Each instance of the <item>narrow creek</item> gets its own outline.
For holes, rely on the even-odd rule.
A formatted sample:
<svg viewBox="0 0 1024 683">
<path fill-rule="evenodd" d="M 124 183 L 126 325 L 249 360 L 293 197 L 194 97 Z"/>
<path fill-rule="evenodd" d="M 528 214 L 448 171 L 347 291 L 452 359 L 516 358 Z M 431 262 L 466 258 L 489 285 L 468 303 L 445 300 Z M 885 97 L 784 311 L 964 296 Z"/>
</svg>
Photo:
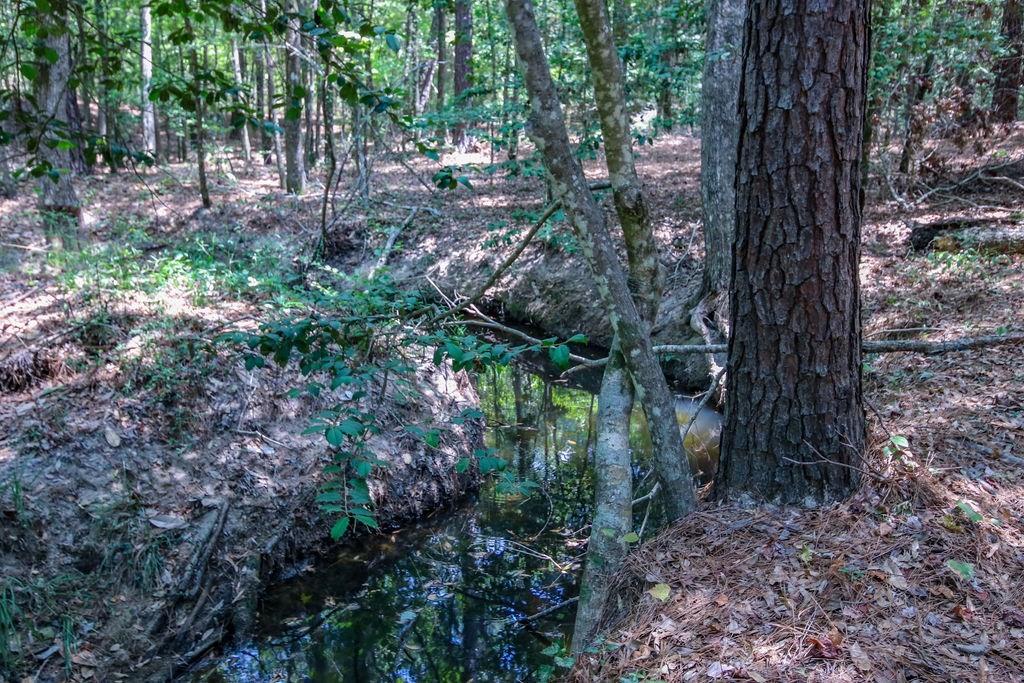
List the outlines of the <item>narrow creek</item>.
<svg viewBox="0 0 1024 683">
<path fill-rule="evenodd" d="M 248 644 L 235 646 L 191 680 L 212 683 L 271 681 L 533 681 L 553 657 L 542 651 L 571 635 L 574 605 L 557 607 L 576 594 L 591 513 L 593 484 L 590 457 L 595 438 L 596 384 L 593 377 L 578 377 L 572 387 L 554 383 L 538 365 L 525 363 L 482 375 L 476 382 L 487 421 L 486 441 L 508 465 L 484 486 L 476 498 L 454 511 L 438 515 L 406 529 L 341 550 L 333 559 L 272 588 L 263 596 L 255 636 Z M 719 414 L 704 408 L 686 442 L 701 479 L 713 472 L 720 426 Z M 633 420 L 631 439 L 636 457 L 635 481 L 645 492 L 653 483 L 645 464 L 649 446 L 642 418 Z M 684 426 L 696 404 L 680 398 L 676 412 Z M 660 513 L 656 502 L 651 508 L 646 534 L 656 527 Z M 637 527 L 648 510 L 637 508 Z"/>
</svg>

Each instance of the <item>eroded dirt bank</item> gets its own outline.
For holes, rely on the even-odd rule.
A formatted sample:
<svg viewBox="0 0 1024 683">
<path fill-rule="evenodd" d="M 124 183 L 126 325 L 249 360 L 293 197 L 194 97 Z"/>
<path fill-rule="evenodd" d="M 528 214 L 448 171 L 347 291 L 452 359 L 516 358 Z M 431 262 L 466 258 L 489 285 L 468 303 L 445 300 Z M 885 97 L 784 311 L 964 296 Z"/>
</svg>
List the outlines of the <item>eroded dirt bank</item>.
<svg viewBox="0 0 1024 683">
<path fill-rule="evenodd" d="M 203 214 L 182 223 L 153 224 L 120 203 L 116 194 L 94 204 L 104 209 L 87 223 L 83 250 L 57 256 L 4 251 L 0 282 L 0 632 L 0 680 L 167 680 L 227 637 L 246 631 L 264 583 L 300 569 L 312 556 L 339 548 L 328 535 L 335 517 L 321 512 L 316 499 L 332 456 L 322 434 L 302 435 L 314 413 L 338 400 L 338 391 L 290 399 L 288 392 L 309 382 L 294 367 L 248 371 L 234 348 L 207 343 L 226 329 L 253 329 L 258 321 L 282 315 L 267 305 L 268 296 L 288 296 L 287 273 L 273 268 L 289 262 L 289 235 L 234 232 L 223 214 Z M 369 439 L 369 453 L 383 463 L 367 480 L 377 522 L 384 532 L 461 502 L 480 483 L 477 468 L 458 465 L 482 447 L 482 424 L 474 419 L 451 421 L 479 402 L 467 375 L 433 363 L 428 351 L 407 352 L 406 359 L 415 369 L 410 386 L 376 385 L 369 399 L 381 431 Z M 3 214 L 20 216 L 7 237 L 21 244 L 45 244 L 28 198 L 0 205 Z M 436 448 L 409 432 L 407 425 L 442 426 Z M 368 529 L 354 523 L 343 542 L 356 542 Z"/>
</svg>

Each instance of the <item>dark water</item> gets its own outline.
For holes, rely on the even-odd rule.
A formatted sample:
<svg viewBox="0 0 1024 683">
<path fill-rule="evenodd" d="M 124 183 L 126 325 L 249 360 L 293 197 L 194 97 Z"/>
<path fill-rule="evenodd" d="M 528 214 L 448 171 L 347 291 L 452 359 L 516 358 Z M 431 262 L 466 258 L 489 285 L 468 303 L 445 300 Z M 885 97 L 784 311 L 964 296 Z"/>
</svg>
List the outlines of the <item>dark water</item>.
<svg viewBox="0 0 1024 683">
<path fill-rule="evenodd" d="M 530 618 L 576 595 L 592 502 L 592 477 L 588 461 L 594 438 L 595 397 L 585 389 L 557 386 L 520 368 L 505 368 L 480 379 L 478 386 L 488 422 L 487 441 L 507 463 L 506 470 L 485 486 L 475 501 L 401 532 L 342 551 L 335 560 L 273 588 L 263 599 L 255 641 L 225 653 L 214 666 L 193 678 L 198 681 L 367 681 L 542 681 L 554 662 L 549 645 L 568 642 L 575 606 L 558 607 L 545 616 Z M 644 427 L 638 419 L 633 436 L 640 463 L 646 447 Z M 635 476 L 640 483 L 648 474 L 638 465 Z"/>
</svg>

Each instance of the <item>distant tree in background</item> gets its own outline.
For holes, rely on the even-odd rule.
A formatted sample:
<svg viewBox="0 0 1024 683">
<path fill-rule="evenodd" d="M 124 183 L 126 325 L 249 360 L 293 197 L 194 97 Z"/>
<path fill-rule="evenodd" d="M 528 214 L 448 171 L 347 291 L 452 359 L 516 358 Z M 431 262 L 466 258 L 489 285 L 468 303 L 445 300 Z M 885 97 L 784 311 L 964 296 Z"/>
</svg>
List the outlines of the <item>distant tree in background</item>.
<svg viewBox="0 0 1024 683">
<path fill-rule="evenodd" d="M 992 114 L 998 122 L 1011 122 L 1017 119 L 1021 86 L 1024 79 L 1024 19 L 1021 0 L 1005 0 L 1002 13 L 1001 32 L 1003 54 L 995 63 L 995 72 L 996 76 L 993 93 Z"/>
<path fill-rule="evenodd" d="M 150 98 L 150 91 L 153 75 L 152 17 L 150 3 L 146 0 L 140 8 L 140 27 L 141 31 L 140 52 L 140 64 L 141 80 L 140 101 L 143 150 L 149 154 L 155 155 L 157 150 L 157 138 L 155 108 Z"/>
<path fill-rule="evenodd" d="M 51 227 L 57 230 L 70 224 L 76 227 L 81 219 L 81 205 L 72 183 L 72 160 L 70 151 L 75 146 L 71 136 L 72 127 L 69 117 L 69 98 L 74 92 L 70 87 L 72 71 L 69 25 L 69 2 L 58 0 L 50 5 L 50 12 L 39 12 L 33 17 L 36 34 L 45 36 L 32 67 L 36 89 L 35 98 L 38 108 L 36 113 L 45 124 L 37 141 L 38 149 L 46 171 L 39 179 L 40 207 L 51 223 L 60 223 Z"/>
</svg>

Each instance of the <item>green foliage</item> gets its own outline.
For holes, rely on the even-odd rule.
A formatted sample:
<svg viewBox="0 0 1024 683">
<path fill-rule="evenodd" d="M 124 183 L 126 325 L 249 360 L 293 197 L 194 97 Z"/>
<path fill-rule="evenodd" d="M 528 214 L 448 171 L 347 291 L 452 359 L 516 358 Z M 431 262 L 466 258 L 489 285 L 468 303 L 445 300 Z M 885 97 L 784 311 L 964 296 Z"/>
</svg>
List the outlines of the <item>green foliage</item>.
<svg viewBox="0 0 1024 683">
<path fill-rule="evenodd" d="M 247 369 L 264 368 L 269 361 L 283 368 L 294 360 L 306 383 L 291 390 L 292 397 L 305 395 L 329 402 L 315 414 L 305 432 L 322 435 L 333 460 L 324 471 L 331 476 L 316 500 L 324 510 L 338 517 L 331 530 L 333 538 L 341 538 L 354 522 L 376 529 L 367 481 L 374 469 L 382 464 L 367 445 L 370 437 L 381 432 L 380 409 L 388 384 L 401 386 L 403 392 L 415 391 L 415 355 L 428 352 L 437 366 L 448 361 L 454 370 L 482 371 L 490 367 L 505 366 L 524 351 L 545 351 L 557 362 L 569 361 L 568 343 L 586 343 L 586 337 L 577 335 L 564 344 L 552 337 L 537 344 L 514 345 L 488 341 L 455 326 L 424 332 L 413 323 L 437 312 L 417 295 L 396 287 L 387 276 L 370 279 L 343 276 L 336 287 L 321 289 L 295 305 L 298 315 L 264 323 L 256 333 L 234 332 L 221 336 L 221 341 L 238 349 Z M 448 425 L 404 425 L 404 429 L 430 448 L 439 448 Z M 490 450 L 476 452 L 473 459 L 481 474 L 504 474 L 505 463 Z M 483 416 L 478 409 L 469 409 L 450 419 L 455 426 Z M 531 487 L 513 479 L 502 481 L 507 491 Z M 473 464 L 467 458 L 457 462 L 456 471 L 464 472 Z"/>
</svg>

